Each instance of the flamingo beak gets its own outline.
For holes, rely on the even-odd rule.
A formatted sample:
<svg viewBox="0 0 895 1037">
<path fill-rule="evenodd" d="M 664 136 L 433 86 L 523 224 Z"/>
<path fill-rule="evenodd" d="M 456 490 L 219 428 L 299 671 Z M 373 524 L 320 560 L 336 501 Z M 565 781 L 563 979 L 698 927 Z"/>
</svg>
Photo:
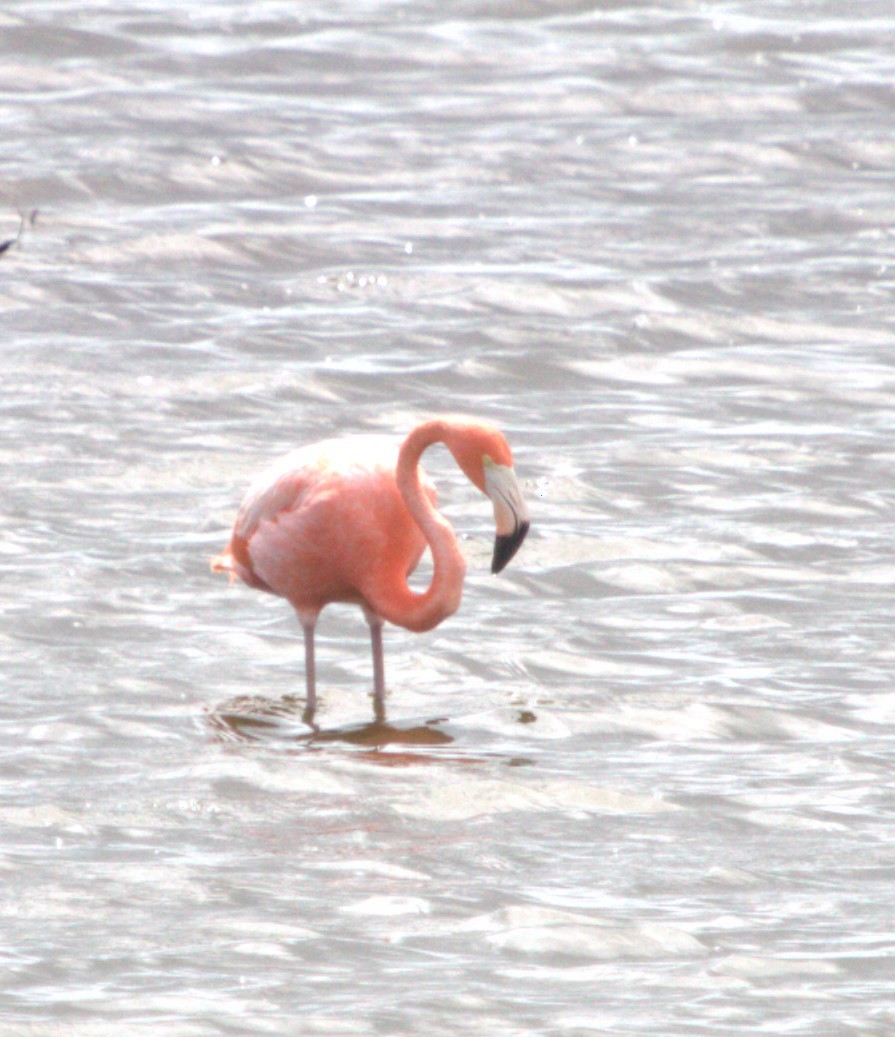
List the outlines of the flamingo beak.
<svg viewBox="0 0 895 1037">
<path fill-rule="evenodd" d="M 520 548 L 530 528 L 527 507 L 524 500 L 513 467 L 500 465 L 493 462 L 485 465 L 485 489 L 493 504 L 496 529 L 496 534 L 492 564 L 492 573 L 500 573 Z"/>
</svg>

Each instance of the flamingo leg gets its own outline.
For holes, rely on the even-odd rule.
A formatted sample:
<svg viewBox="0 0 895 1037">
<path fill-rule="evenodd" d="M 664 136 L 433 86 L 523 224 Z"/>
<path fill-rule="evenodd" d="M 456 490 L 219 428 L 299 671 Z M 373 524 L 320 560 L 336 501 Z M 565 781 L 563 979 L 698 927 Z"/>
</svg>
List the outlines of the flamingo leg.
<svg viewBox="0 0 895 1037">
<path fill-rule="evenodd" d="M 382 637 L 382 622 L 377 618 L 370 622 L 374 683 L 374 713 L 377 721 L 383 721 L 385 717 L 385 698 L 384 663 Z"/>
<path fill-rule="evenodd" d="M 315 628 L 313 623 L 302 623 L 304 638 L 305 658 L 306 694 L 306 705 L 302 716 L 306 724 L 312 724 L 316 708 L 316 674 L 314 636 Z"/>
</svg>

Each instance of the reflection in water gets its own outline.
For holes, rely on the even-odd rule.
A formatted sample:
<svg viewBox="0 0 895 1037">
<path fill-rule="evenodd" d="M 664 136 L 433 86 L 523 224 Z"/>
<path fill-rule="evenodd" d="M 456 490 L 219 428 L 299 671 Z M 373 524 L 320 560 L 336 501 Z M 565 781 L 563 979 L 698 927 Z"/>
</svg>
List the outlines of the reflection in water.
<svg viewBox="0 0 895 1037">
<path fill-rule="evenodd" d="M 449 744 L 455 741 L 453 737 L 436 726 L 447 722 L 447 718 L 437 718 L 407 727 L 400 727 L 390 724 L 383 718 L 364 724 L 360 724 L 329 730 L 316 729 L 309 740 L 313 743 L 332 742 L 344 742 L 370 748 L 379 748 L 392 744 L 422 746 L 435 746 Z"/>
<path fill-rule="evenodd" d="M 256 741 L 283 741 L 303 743 L 309 746 L 338 742 L 365 748 L 379 749 L 391 745 L 429 747 L 450 744 L 455 739 L 439 726 L 447 723 L 449 718 L 435 718 L 425 721 L 411 720 L 398 724 L 389 724 L 384 714 L 367 723 L 359 723 L 328 729 L 322 729 L 304 707 L 304 700 L 289 694 L 277 699 L 246 695 L 231 699 L 209 712 L 209 722 L 216 732 L 225 739 Z M 296 731 L 297 724 L 302 730 Z"/>
<path fill-rule="evenodd" d="M 452 723 L 449 717 L 438 717 L 425 720 L 414 718 L 392 723 L 382 716 L 365 723 L 354 723 L 326 729 L 309 718 L 302 698 L 289 694 L 276 699 L 242 694 L 208 711 L 207 722 L 222 741 L 259 742 L 318 750 L 327 745 L 341 745 L 365 750 L 369 758 L 393 764 L 431 760 L 424 751 L 453 745 L 458 751 L 456 735 L 445 729 Z M 473 747 L 445 755 L 438 753 L 438 760 L 468 763 L 478 760 L 498 758 L 510 767 L 532 764 L 532 759 L 493 751 L 479 752 Z M 512 722 L 524 725 L 535 723 L 538 717 L 528 709 L 513 712 Z"/>
</svg>

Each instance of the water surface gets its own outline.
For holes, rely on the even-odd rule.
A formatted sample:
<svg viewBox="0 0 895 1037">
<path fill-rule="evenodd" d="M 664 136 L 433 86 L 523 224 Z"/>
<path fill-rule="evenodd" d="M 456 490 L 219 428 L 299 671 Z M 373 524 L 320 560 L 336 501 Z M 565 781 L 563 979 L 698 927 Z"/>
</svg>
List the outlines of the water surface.
<svg viewBox="0 0 895 1037">
<path fill-rule="evenodd" d="M 895 20 L 889 4 L 713 3 L 329 2 L 94 3 L 12 0 L 0 15 L 0 117 L 6 130 L 0 241 L 20 238 L 0 256 L 3 708 L 0 712 L 0 1034 L 358 1034 L 624 1035 L 889 1034 L 893 1026 L 893 728 L 893 213 Z M 504 427 L 533 510 L 532 534 L 505 574 L 490 576 L 491 510 L 443 456 L 428 464 L 470 562 L 462 611 L 431 634 L 386 631 L 387 725 L 372 724 L 367 630 L 357 609 L 330 608 L 319 624 L 320 731 L 301 723 L 302 641 L 287 605 L 209 574 L 250 475 L 286 448 L 345 432 L 405 433 L 421 416 L 459 409 Z"/>
</svg>

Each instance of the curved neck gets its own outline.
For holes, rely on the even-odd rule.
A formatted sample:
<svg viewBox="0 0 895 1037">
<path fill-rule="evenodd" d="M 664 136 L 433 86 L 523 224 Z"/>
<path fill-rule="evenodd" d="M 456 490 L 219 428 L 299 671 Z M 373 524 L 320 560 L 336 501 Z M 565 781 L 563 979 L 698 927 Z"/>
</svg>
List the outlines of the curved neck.
<svg viewBox="0 0 895 1037">
<path fill-rule="evenodd" d="M 432 582 L 424 593 L 416 593 L 407 585 L 405 573 L 395 574 L 395 581 L 388 589 L 387 597 L 376 610 L 386 620 L 416 631 L 431 629 L 456 611 L 460 603 L 466 566 L 450 524 L 437 512 L 420 484 L 419 465 L 422 452 L 436 442 L 449 443 L 450 427 L 447 422 L 435 420 L 420 425 L 409 434 L 400 449 L 396 470 L 397 485 L 411 516 L 422 532 L 431 550 L 434 567 Z"/>
</svg>

